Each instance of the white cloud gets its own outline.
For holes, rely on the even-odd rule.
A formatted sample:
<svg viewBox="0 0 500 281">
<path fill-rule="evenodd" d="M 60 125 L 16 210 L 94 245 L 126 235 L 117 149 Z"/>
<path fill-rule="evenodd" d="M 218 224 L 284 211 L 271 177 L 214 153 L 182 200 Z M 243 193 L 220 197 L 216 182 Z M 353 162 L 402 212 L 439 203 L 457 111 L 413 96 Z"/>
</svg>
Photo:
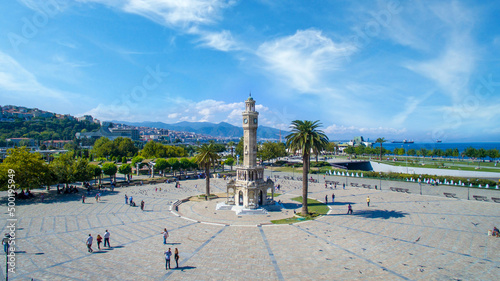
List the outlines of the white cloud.
<svg viewBox="0 0 500 281">
<path fill-rule="evenodd" d="M 225 30 L 221 32 L 210 32 L 200 33 L 201 39 L 200 37 L 201 45 L 222 51 L 228 51 L 235 50 L 239 49 L 235 41 L 232 36 L 230 31 Z"/>
<path fill-rule="evenodd" d="M 180 1 L 176 0 L 77 0 L 80 2 L 91 2 L 100 3 L 110 7 L 117 8 L 129 13 L 137 14 L 163 25 L 174 27 L 181 27 L 188 28 L 193 25 L 206 24 L 213 24 L 220 16 L 221 10 L 231 5 L 232 1 L 220 0 L 184 0 Z"/>
<path fill-rule="evenodd" d="M 293 35 L 276 39 L 272 41 L 263 43 L 258 49 L 256 53 L 266 64 L 266 68 L 274 74 L 286 80 L 294 88 L 302 92 L 316 92 L 324 87 L 321 84 L 325 74 L 331 71 L 340 69 L 341 61 L 354 52 L 356 48 L 352 45 L 335 43 L 330 39 L 322 35 L 322 32 L 314 29 L 299 30 Z"/>
<path fill-rule="evenodd" d="M 22 97 L 31 97 L 35 96 L 38 98 L 47 98 L 54 99 L 54 101 L 60 101 L 67 102 L 67 97 L 72 95 L 69 93 L 48 88 L 41 84 L 33 74 L 27 70 L 14 59 L 1 51 L 0 53 L 0 87 L 6 91 L 11 92 L 16 92 L 16 94 L 22 96 L 17 96 L 17 98 Z"/>
<path fill-rule="evenodd" d="M 192 34 L 200 36 L 198 41 L 203 43 L 200 45 L 222 51 L 228 51 L 238 49 L 236 43 L 233 39 L 230 31 L 225 30 L 218 32 L 209 31 L 198 28 L 201 26 L 213 25 L 219 21 L 223 10 L 233 5 L 234 1 L 226 0 L 125 0 L 121 1 L 113 0 L 78 0 L 81 2 L 95 2 L 119 9 L 125 12 L 142 16 L 162 25 L 179 30 L 181 32 Z"/>
<path fill-rule="evenodd" d="M 400 129 L 384 127 L 377 127 L 369 128 L 365 127 L 347 126 L 333 124 L 324 129 L 325 134 L 338 135 L 350 135 L 352 136 L 358 134 L 382 135 L 387 134 L 401 134 L 406 132 L 406 128 Z"/>
<path fill-rule="evenodd" d="M 412 70 L 436 82 L 440 86 L 444 93 L 448 94 L 454 102 L 458 102 L 463 95 L 467 93 L 464 89 L 466 89 L 475 64 L 475 58 L 472 50 L 463 47 L 463 42 L 461 43 L 457 41 L 451 44 L 444 52 L 441 56 L 435 59 L 423 62 L 416 63 L 411 65 L 407 65 L 408 69 Z"/>
</svg>

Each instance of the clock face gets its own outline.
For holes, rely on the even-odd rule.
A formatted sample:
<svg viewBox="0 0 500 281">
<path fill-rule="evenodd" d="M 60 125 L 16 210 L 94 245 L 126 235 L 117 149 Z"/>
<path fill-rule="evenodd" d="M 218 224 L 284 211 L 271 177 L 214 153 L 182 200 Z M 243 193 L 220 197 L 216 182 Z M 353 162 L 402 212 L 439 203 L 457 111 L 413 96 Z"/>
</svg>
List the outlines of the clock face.
<svg viewBox="0 0 500 281">
<path fill-rule="evenodd" d="M 257 118 L 254 118 L 254 124 L 257 124 Z"/>
<path fill-rule="evenodd" d="M 246 118 L 243 120 L 246 125 L 248 123 L 248 119 Z"/>
</svg>

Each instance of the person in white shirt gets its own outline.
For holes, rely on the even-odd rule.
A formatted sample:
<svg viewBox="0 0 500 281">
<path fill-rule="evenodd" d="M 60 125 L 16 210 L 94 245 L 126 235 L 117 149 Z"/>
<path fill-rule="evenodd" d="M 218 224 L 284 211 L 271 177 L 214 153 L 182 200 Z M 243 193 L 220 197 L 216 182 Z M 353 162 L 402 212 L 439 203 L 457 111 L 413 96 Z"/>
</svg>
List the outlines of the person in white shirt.
<svg viewBox="0 0 500 281">
<path fill-rule="evenodd" d="M 93 252 L 92 247 L 93 238 L 90 233 L 89 235 L 86 242 L 88 248 L 88 252 L 92 253 Z"/>
<path fill-rule="evenodd" d="M 107 231 L 109 230 L 106 230 L 103 237 L 104 237 L 104 246 L 105 248 L 107 243 L 108 247 L 109 249 L 110 247 L 109 239 L 110 235 L 111 234 Z"/>
<path fill-rule="evenodd" d="M 164 240 L 164 243 L 162 244 L 167 244 L 166 241 L 169 236 L 168 232 L 166 228 L 165 227 L 163 232 L 162 232 Z"/>
<path fill-rule="evenodd" d="M 171 250 L 169 247 L 168 251 L 165 252 L 166 266 L 167 271 L 169 269 L 171 269 L 170 264 L 170 258 L 172 254 Z"/>
</svg>

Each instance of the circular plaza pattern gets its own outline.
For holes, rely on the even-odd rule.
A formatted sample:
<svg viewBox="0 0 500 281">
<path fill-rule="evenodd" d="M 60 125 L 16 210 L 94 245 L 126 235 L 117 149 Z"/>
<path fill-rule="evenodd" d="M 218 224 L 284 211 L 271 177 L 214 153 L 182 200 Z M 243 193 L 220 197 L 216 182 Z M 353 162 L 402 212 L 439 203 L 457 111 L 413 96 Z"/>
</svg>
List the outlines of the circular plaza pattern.
<svg viewBox="0 0 500 281">
<path fill-rule="evenodd" d="M 293 216 L 293 209 L 299 210 L 300 205 L 290 199 L 301 195 L 301 182 L 279 179 L 282 194 L 275 199 L 283 202 L 284 209 L 262 215 L 237 215 L 232 211 L 214 210 L 218 200 L 203 202 L 188 201 L 180 205 L 178 211 L 171 207 L 175 202 L 204 192 L 204 180 L 181 181 L 181 188 L 175 188 L 174 183 L 117 188 L 112 192 L 103 192 L 100 203 L 90 196 L 83 205 L 80 195 L 46 195 L 43 202 L 38 198 L 31 201 L 16 201 L 16 272 L 8 274 L 11 280 L 341 280 L 493 280 L 500 276 L 500 238 L 487 236 L 488 230 L 500 225 L 500 204 L 435 196 L 418 195 L 418 185 L 407 183 L 395 183 L 410 189 L 411 194 L 349 186 L 344 189 L 325 189 L 323 180 L 310 184 L 310 197 L 322 201 L 328 196 L 330 213 L 315 220 L 289 225 L 272 225 L 269 220 Z M 88 253 L 85 242 L 89 234 L 102 236 L 107 228 L 111 234 L 110 247 L 98 249 L 94 241 L 94 253 Z M 166 270 L 163 253 L 169 248 L 178 248 L 180 253 L 179 269 Z M 125 204 L 125 194 L 133 197 L 135 202 L 145 201 L 145 211 Z M 212 192 L 225 193 L 225 180 L 212 179 Z M 10 217 L 5 206 L 2 215 L 3 232 L 6 232 Z M 166 227 L 170 235 L 164 246 L 161 232 Z M 5 262 L 0 261 L 0 278 L 5 278 Z M 347 204 L 352 204 L 354 213 L 347 215 Z M 330 202 L 332 191 L 335 195 L 334 205 Z M 6 203 L 6 193 L 2 192 L 2 202 Z M 370 207 L 366 203 L 367 195 L 371 198 Z M 371 183 L 366 178 L 357 181 Z M 330 180 L 343 180 L 331 176 Z"/>
</svg>

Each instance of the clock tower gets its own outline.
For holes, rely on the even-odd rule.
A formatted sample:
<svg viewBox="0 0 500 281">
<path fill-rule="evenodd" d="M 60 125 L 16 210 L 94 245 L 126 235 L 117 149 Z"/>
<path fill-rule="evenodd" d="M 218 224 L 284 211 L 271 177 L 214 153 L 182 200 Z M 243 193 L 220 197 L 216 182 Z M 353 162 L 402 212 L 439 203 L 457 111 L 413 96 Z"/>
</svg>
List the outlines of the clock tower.
<svg viewBox="0 0 500 281">
<path fill-rule="evenodd" d="M 245 209 L 256 209 L 261 206 L 271 204 L 274 199 L 274 182 L 270 179 L 264 179 L 264 167 L 257 165 L 257 140 L 258 118 L 259 113 L 255 111 L 255 100 L 250 96 L 245 102 L 245 111 L 242 112 L 244 136 L 243 151 L 243 164 L 236 169 L 236 178 L 229 181 L 227 185 L 227 204 L 241 206 Z M 271 194 L 270 198 L 266 195 Z"/>
<path fill-rule="evenodd" d="M 259 113 L 255 111 L 255 103 L 254 99 L 250 96 L 245 102 L 245 110 L 242 114 L 243 120 L 244 140 L 244 144 L 243 149 L 244 156 L 243 166 L 248 168 L 256 166 L 257 148 L 257 139 L 258 117 Z"/>
</svg>

